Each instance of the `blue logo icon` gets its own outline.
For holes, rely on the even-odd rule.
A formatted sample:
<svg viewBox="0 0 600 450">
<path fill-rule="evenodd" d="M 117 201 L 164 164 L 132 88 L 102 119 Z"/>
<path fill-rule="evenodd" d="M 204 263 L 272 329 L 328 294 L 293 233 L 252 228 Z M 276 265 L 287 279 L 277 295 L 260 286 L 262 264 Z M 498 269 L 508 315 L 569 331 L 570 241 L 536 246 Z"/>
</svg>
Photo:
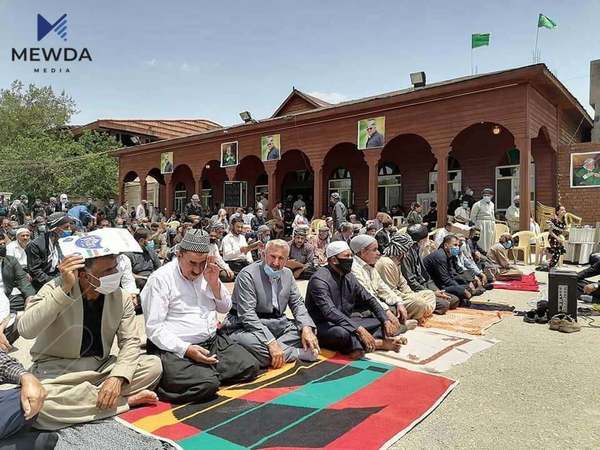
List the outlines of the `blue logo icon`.
<svg viewBox="0 0 600 450">
<path fill-rule="evenodd" d="M 53 25 L 49 22 L 40 14 L 37 15 L 37 40 L 40 41 L 51 31 L 53 31 L 61 38 L 65 41 L 67 40 L 67 15 L 65 12 Z"/>
<path fill-rule="evenodd" d="M 80 248 L 91 249 L 102 249 L 102 240 L 99 236 L 89 235 L 79 238 L 75 243 L 75 245 Z"/>
</svg>

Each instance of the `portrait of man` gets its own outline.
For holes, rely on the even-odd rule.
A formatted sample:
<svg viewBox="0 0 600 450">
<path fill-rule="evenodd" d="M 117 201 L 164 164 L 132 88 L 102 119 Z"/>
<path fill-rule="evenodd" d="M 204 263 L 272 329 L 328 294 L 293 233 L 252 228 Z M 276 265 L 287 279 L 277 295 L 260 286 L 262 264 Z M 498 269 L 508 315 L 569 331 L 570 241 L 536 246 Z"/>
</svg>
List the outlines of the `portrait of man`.
<svg viewBox="0 0 600 450">
<path fill-rule="evenodd" d="M 261 138 L 261 153 L 263 161 L 275 160 L 279 160 L 281 156 L 280 153 L 280 134 L 275 134 L 277 135 L 263 136 Z"/>
<path fill-rule="evenodd" d="M 372 148 L 383 147 L 385 143 L 385 117 L 378 117 L 376 118 L 372 118 L 360 120 L 358 123 L 358 133 L 357 146 L 359 150 L 363 150 L 367 148 Z"/>
<path fill-rule="evenodd" d="M 166 153 L 161 153 L 161 162 L 160 166 L 162 175 L 163 174 L 168 174 L 173 173 L 174 168 L 173 165 L 173 152 L 164 152 Z"/>
<path fill-rule="evenodd" d="M 238 142 L 236 141 L 234 142 L 229 142 L 221 144 L 221 167 L 236 166 L 238 163 Z"/>
<path fill-rule="evenodd" d="M 599 162 L 600 158 L 600 152 L 596 152 L 592 153 L 575 153 L 571 155 L 571 187 L 596 187 L 600 186 L 600 166 Z"/>
</svg>

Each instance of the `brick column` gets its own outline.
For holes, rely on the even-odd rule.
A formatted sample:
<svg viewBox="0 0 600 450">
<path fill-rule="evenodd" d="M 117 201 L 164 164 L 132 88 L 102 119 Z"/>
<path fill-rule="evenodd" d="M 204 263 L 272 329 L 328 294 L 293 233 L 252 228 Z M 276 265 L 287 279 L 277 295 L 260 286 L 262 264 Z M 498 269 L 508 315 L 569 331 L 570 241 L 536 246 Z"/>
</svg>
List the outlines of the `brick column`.
<svg viewBox="0 0 600 450">
<path fill-rule="evenodd" d="M 270 210 L 275 207 L 275 205 L 278 201 L 278 192 L 276 180 L 276 173 L 277 161 L 265 161 L 264 164 L 265 168 L 268 178 L 268 201 Z M 271 211 L 267 211 L 267 215 L 270 219 Z"/>
<path fill-rule="evenodd" d="M 436 189 L 437 197 L 437 227 L 444 227 L 447 221 L 448 197 L 448 153 L 444 150 L 440 150 L 438 151 L 434 151 L 437 161 L 437 172 L 438 172 Z"/>
<path fill-rule="evenodd" d="M 140 201 L 143 200 L 147 200 L 147 183 L 146 178 L 145 176 L 141 176 L 139 177 L 140 181 Z"/>
<path fill-rule="evenodd" d="M 172 176 L 173 175 L 169 174 L 164 175 L 165 185 L 165 203 L 164 208 L 166 209 L 166 213 L 167 217 L 170 215 L 173 209 L 173 204 L 174 200 L 173 195 L 172 180 Z"/>
<path fill-rule="evenodd" d="M 195 176 L 195 191 L 194 193 L 199 195 L 200 196 L 202 189 L 202 180 L 198 177 L 197 179 Z"/>
<path fill-rule="evenodd" d="M 525 231 L 529 230 L 529 220 L 531 208 L 530 172 L 531 158 L 531 140 L 527 134 L 525 137 L 515 140 L 520 153 L 519 172 L 520 177 L 519 181 L 520 191 L 520 205 L 519 209 L 520 217 L 520 230 Z"/>
<path fill-rule="evenodd" d="M 323 191 L 323 160 L 317 161 L 310 161 L 313 168 L 314 185 L 313 190 L 313 219 L 317 219 L 321 217 L 323 213 L 323 202 L 325 193 Z"/>
<path fill-rule="evenodd" d="M 363 155 L 368 166 L 369 170 L 368 192 L 369 210 L 369 219 L 374 219 L 378 211 L 378 174 L 379 170 L 378 167 L 381 156 L 382 149 L 369 149 L 363 151 Z"/>
<path fill-rule="evenodd" d="M 119 196 L 118 201 L 121 206 L 123 204 L 125 200 L 124 187 L 125 182 L 120 178 L 119 179 Z"/>
</svg>

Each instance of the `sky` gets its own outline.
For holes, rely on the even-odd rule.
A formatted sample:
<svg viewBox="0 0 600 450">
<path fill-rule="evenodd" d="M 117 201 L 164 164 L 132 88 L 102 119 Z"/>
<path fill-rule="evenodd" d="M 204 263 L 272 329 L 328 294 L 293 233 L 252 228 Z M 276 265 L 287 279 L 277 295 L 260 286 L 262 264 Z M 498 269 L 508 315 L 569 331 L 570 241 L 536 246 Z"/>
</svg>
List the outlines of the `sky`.
<svg viewBox="0 0 600 450">
<path fill-rule="evenodd" d="M 220 1 L 108 0 L 94 2 L 87 0 L 0 0 L 0 88 L 6 88 L 15 80 L 49 86 L 73 96 L 79 111 L 72 119 L 72 124 L 83 124 L 102 118 L 134 118 L 157 119 L 207 118 L 226 126 L 240 122 L 239 111 L 249 110 L 255 119 L 269 118 L 294 87 L 334 103 L 410 87 L 409 73 L 424 70 L 430 83 L 471 74 L 471 33 L 491 32 L 490 46 L 476 49 L 473 54 L 478 74 L 531 64 L 536 35 L 538 13 L 542 12 L 559 25 L 553 30 L 539 29 L 541 59 L 589 111 L 589 60 L 600 59 L 600 0 L 542 1 L 421 1 L 287 0 Z M 68 47 L 89 49 L 93 62 L 38 64 L 11 60 L 12 47 Z M 66 12 L 68 23 L 67 42 L 52 32 L 37 43 L 37 13 L 52 23 Z M 70 73 L 33 73 L 33 66 L 70 67 Z"/>
</svg>

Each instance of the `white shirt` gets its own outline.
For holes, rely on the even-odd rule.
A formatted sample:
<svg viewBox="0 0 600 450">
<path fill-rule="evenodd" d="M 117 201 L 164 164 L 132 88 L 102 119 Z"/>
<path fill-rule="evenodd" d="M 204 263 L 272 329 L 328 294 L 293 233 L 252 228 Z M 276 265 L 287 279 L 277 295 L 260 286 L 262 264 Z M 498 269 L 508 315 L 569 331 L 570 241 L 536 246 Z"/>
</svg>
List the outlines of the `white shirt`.
<svg viewBox="0 0 600 450">
<path fill-rule="evenodd" d="M 149 278 L 141 294 L 141 299 L 146 325 L 146 333 L 149 339 L 162 350 L 169 351 L 183 358 L 189 345 L 202 343 L 215 335 L 217 328 L 217 312 L 225 314 L 230 310 L 232 305 L 230 293 L 225 286 L 221 283 L 220 300 L 216 299 L 203 276 L 198 277 L 194 282 L 185 279 L 181 271 L 177 258 L 155 271 Z"/>
<path fill-rule="evenodd" d="M 243 234 L 235 235 L 232 233 L 225 235 L 222 242 L 223 256 L 224 261 L 230 261 L 241 260 L 245 259 L 250 263 L 254 262 L 253 261 L 250 251 L 245 254 L 242 254 L 240 250 L 243 247 L 247 247 L 247 242 L 245 237 Z"/>
<path fill-rule="evenodd" d="M 136 209 L 136 219 L 138 220 L 146 218 L 146 213 L 143 204 L 139 204 Z"/>
<path fill-rule="evenodd" d="M 10 313 L 10 302 L 8 298 L 5 293 L 4 285 L 2 277 L 2 272 L 0 269 L 0 322 L 7 318 Z"/>
<path fill-rule="evenodd" d="M 139 294 L 139 290 L 136 285 L 132 270 L 131 260 L 125 255 L 121 254 L 117 258 L 118 265 L 116 266 L 122 275 L 121 280 L 121 286 L 123 290 L 130 294 Z"/>
<path fill-rule="evenodd" d="M 231 270 L 229 266 L 223 259 L 220 253 L 219 248 L 217 243 L 210 243 L 209 246 L 209 256 L 214 256 L 215 258 L 215 263 L 218 265 L 220 269 L 228 271 L 232 271 Z"/>
<path fill-rule="evenodd" d="M 16 258 L 22 267 L 27 267 L 27 256 L 25 252 L 25 249 L 21 246 L 17 240 L 14 241 L 12 241 L 6 245 L 6 253 L 8 256 L 12 256 Z"/>
</svg>

